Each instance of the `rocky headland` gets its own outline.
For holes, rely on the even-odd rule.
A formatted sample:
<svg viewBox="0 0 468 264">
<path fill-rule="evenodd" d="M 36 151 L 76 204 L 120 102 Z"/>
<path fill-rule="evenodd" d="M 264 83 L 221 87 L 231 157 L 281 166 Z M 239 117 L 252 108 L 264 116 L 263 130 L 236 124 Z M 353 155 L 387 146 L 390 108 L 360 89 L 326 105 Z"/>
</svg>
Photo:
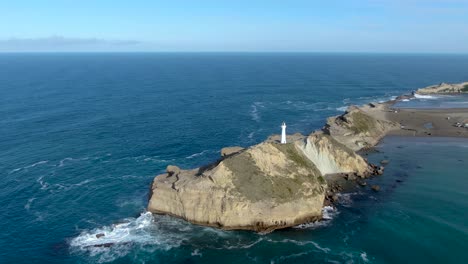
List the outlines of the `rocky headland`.
<svg viewBox="0 0 468 264">
<path fill-rule="evenodd" d="M 153 213 L 170 215 L 182 218 L 192 223 L 228 229 L 241 229 L 265 232 L 322 219 L 322 208 L 335 200 L 335 193 L 341 189 L 337 179 L 355 181 L 364 186 L 363 178 L 383 174 L 385 161 L 378 165 L 371 164 L 358 153 L 362 150 L 372 148 L 386 135 L 437 136 L 449 136 L 468 137 L 468 128 L 452 126 L 454 122 L 460 123 L 468 122 L 468 109 L 396 109 L 392 106 L 399 100 L 410 98 L 414 95 L 405 95 L 394 100 L 382 103 L 372 103 L 362 106 L 350 106 L 344 114 L 328 118 L 325 126 L 307 136 L 296 134 L 288 136 L 288 144 L 280 144 L 278 135 L 271 136 L 264 142 L 247 148 L 235 147 L 222 148 L 220 159 L 211 164 L 191 170 L 183 170 L 175 166 L 168 166 L 166 173 L 156 176 L 152 184 L 148 210 Z M 415 92 L 420 94 L 439 93 L 459 93 L 468 91 L 468 82 L 460 84 L 442 84 L 421 89 Z M 379 191 L 379 186 L 372 186 L 372 190 Z"/>
<path fill-rule="evenodd" d="M 445 94 L 464 93 L 468 93 L 468 82 L 464 82 L 462 83 L 456 84 L 442 83 L 437 85 L 429 86 L 425 88 L 422 88 L 416 91 L 417 94 L 425 95 L 430 94 Z"/>
</svg>

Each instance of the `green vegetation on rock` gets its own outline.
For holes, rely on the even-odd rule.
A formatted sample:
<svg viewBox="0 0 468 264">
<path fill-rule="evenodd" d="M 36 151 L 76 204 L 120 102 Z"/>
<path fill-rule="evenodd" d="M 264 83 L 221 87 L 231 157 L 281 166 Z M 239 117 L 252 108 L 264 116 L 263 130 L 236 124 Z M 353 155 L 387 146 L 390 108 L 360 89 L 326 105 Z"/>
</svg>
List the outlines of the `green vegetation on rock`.
<svg viewBox="0 0 468 264">
<path fill-rule="evenodd" d="M 375 128 L 376 124 L 375 123 L 376 121 L 371 117 L 361 112 L 354 112 L 350 114 L 353 121 L 352 126 L 348 127 L 350 129 L 356 133 L 363 133 L 371 131 Z"/>
<path fill-rule="evenodd" d="M 313 192 L 313 196 L 319 194 L 322 190 L 318 187 L 324 184 L 324 179 L 320 180 L 321 174 L 313 163 L 296 150 L 294 144 L 274 144 L 275 147 L 286 155 L 292 164 L 284 168 L 275 168 L 283 174 L 283 176 L 278 176 L 268 175 L 259 169 L 248 152 L 244 152 L 239 154 L 234 157 L 226 159 L 223 162 L 228 169 L 234 173 L 233 182 L 238 192 L 247 199 L 253 202 L 264 200 L 267 196 L 278 202 L 288 202 L 300 198 L 304 195 L 302 190 L 304 182 L 317 183 L 317 187 Z M 299 170 L 301 167 L 307 169 L 308 173 L 300 173 Z"/>
<path fill-rule="evenodd" d="M 463 92 L 468 92 L 468 84 L 466 84 L 466 86 L 465 84 L 461 90 Z"/>
</svg>

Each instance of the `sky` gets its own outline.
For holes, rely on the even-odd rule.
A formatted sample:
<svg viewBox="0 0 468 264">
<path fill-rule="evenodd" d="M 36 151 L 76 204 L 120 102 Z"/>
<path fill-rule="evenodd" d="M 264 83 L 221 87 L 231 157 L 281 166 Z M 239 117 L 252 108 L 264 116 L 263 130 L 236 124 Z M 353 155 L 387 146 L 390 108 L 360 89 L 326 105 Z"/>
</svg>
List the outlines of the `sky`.
<svg viewBox="0 0 468 264">
<path fill-rule="evenodd" d="M 35 51 L 103 51 L 210 52 L 371 52 L 422 53 L 468 53 L 468 0 L 284 0 L 280 1 L 272 0 L 194 0 L 190 1 L 174 0 L 163 1 L 153 0 L 28 0 L 0 0 L 0 52 Z"/>
</svg>

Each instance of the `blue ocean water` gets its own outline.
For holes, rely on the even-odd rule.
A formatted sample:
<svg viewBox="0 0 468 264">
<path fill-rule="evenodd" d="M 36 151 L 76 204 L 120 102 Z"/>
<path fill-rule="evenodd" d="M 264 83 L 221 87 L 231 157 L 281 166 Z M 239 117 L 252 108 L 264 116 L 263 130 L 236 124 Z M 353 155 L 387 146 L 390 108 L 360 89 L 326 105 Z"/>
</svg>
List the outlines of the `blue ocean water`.
<svg viewBox="0 0 468 264">
<path fill-rule="evenodd" d="M 397 262 L 458 263 L 468 248 L 467 211 L 468 142 L 464 140 L 435 139 L 431 141 L 409 141 L 402 138 L 388 138 L 381 147 L 382 152 L 371 155 L 370 159 L 390 158 L 385 175 L 373 180 L 382 186 L 382 191 L 374 194 L 365 189 L 344 196 L 338 210 L 329 212 L 331 221 L 261 235 L 249 232 L 228 232 L 197 226 L 166 216 L 155 216 L 145 213 L 150 184 L 154 176 L 162 172 L 169 163 L 186 168 L 194 167 L 217 159 L 221 147 L 232 145 L 248 146 L 264 140 L 268 135 L 279 132 L 281 121 L 288 122 L 288 133 L 307 133 L 322 126 L 326 117 L 340 113 L 347 105 L 385 100 L 417 88 L 442 82 L 459 82 L 468 80 L 468 55 L 307 54 L 229 53 L 129 53 L 108 54 L 84 53 L 40 54 L 0 54 L 0 213 L 0 263 L 7 263 L 145 263 L 149 262 L 170 263 L 299 263 L 392 263 Z M 109 243 L 119 242 L 111 247 L 94 247 L 98 233 L 105 233 Z"/>
</svg>

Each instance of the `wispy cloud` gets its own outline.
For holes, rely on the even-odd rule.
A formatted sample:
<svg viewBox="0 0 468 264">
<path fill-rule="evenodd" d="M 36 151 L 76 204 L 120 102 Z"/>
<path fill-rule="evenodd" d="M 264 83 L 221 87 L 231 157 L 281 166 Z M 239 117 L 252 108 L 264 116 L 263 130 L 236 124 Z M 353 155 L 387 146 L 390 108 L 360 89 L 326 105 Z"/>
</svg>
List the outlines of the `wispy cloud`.
<svg viewBox="0 0 468 264">
<path fill-rule="evenodd" d="M 6 52 L 23 51 L 118 51 L 133 50 L 137 49 L 144 44 L 143 42 L 134 40 L 110 40 L 95 38 L 71 38 L 60 36 L 49 36 L 51 37 L 39 38 L 12 38 L 0 40 L 0 51 Z"/>
</svg>

